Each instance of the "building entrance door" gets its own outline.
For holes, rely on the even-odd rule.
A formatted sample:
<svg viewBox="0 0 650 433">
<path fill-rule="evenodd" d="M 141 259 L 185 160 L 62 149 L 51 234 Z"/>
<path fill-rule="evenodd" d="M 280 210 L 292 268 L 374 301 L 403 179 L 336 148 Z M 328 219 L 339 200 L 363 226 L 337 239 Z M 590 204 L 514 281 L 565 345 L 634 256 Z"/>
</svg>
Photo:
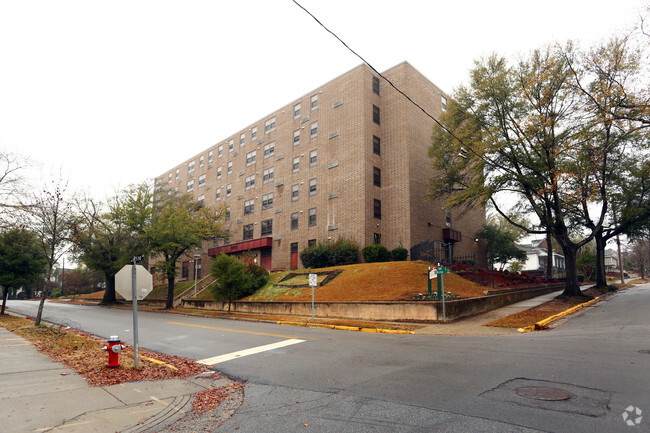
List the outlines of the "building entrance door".
<svg viewBox="0 0 650 433">
<path fill-rule="evenodd" d="M 291 270 L 293 270 L 297 269 L 298 265 L 298 243 L 291 243 L 291 262 L 290 260 L 291 266 Z"/>
</svg>

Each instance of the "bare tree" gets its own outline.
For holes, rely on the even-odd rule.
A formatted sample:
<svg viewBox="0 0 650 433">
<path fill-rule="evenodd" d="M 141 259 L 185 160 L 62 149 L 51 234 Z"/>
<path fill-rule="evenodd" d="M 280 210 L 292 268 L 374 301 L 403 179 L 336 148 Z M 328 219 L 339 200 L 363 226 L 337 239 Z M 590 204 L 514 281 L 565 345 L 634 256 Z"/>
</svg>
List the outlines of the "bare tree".
<svg viewBox="0 0 650 433">
<path fill-rule="evenodd" d="M 11 226 L 14 219 L 10 217 L 19 206 L 20 201 L 18 195 L 24 190 L 23 185 L 23 179 L 19 172 L 24 168 L 26 163 L 19 157 L 10 153 L 5 150 L 0 150 L 0 227 L 7 228 Z"/>
<path fill-rule="evenodd" d="M 59 180 L 54 180 L 39 193 L 34 194 L 27 204 L 22 205 L 27 217 L 25 223 L 36 234 L 40 241 L 40 250 L 47 263 L 46 283 L 50 281 L 53 274 L 54 267 L 58 261 L 68 250 L 68 243 L 70 226 L 67 221 L 71 213 L 71 205 L 64 199 L 67 185 L 59 176 Z M 48 294 L 47 283 L 42 293 L 36 318 L 36 326 L 40 325 L 44 303 Z"/>
</svg>

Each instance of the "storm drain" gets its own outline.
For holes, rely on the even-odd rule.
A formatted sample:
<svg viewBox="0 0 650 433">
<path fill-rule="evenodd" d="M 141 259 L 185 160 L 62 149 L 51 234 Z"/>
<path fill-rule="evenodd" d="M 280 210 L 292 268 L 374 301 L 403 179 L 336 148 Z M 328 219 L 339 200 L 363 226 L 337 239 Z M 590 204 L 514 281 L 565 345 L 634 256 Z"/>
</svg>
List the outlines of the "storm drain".
<svg viewBox="0 0 650 433">
<path fill-rule="evenodd" d="M 640 350 L 639 353 L 644 354 L 650 354 L 650 349 L 645 349 L 647 350 Z"/>
<path fill-rule="evenodd" d="M 482 397 L 495 401 L 516 404 L 522 406 L 552 411 L 576 414 L 593 417 L 602 417 L 608 413 L 611 396 L 610 392 L 598 389 L 579 386 L 575 384 L 523 378 L 516 378 L 507 381 L 481 394 Z"/>
<path fill-rule="evenodd" d="M 549 401 L 557 401 L 566 400 L 572 397 L 572 394 L 560 389 L 555 388 L 541 387 L 524 387 L 516 390 L 516 394 L 522 397 L 526 398 L 530 398 L 538 400 Z"/>
</svg>

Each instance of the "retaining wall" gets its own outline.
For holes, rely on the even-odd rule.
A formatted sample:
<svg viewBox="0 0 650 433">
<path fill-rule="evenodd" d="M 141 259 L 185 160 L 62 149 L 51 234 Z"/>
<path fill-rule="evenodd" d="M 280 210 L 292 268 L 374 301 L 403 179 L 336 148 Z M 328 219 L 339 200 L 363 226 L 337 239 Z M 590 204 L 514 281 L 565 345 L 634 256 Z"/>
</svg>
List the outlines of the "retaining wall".
<svg viewBox="0 0 650 433">
<path fill-rule="evenodd" d="M 434 321 L 443 319 L 442 302 L 438 301 L 398 301 L 386 302 L 377 301 L 373 302 L 314 302 L 314 316 L 321 318 L 339 318 L 369 320 L 398 321 Z M 557 283 L 522 289 L 516 291 L 510 290 L 506 293 L 496 294 L 475 298 L 445 301 L 446 319 L 451 320 L 484 312 L 564 288 L 564 283 Z M 244 313 L 283 315 L 312 316 L 311 302 L 256 302 L 236 301 L 231 304 L 231 312 Z M 193 308 L 217 311 L 228 311 L 228 301 L 220 302 L 189 299 L 182 302 L 182 308 Z"/>
</svg>

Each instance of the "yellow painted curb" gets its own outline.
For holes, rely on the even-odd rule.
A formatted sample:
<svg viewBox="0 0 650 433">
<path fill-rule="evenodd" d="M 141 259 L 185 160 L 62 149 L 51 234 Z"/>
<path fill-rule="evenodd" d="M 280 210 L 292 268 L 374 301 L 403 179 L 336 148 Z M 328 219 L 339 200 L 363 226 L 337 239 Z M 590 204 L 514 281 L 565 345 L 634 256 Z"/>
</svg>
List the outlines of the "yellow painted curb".
<svg viewBox="0 0 650 433">
<path fill-rule="evenodd" d="M 152 358 L 140 355 L 140 358 L 144 359 L 156 364 L 165 366 L 166 367 L 174 370 L 178 370 L 175 366 L 171 365 L 159 360 Z"/>
<path fill-rule="evenodd" d="M 360 329 L 359 327 L 347 326 L 339 325 L 335 325 L 333 329 L 342 330 L 355 331 L 359 331 Z"/>
<path fill-rule="evenodd" d="M 307 327 L 342 330 L 353 331 L 357 331 L 371 333 L 401 334 L 413 335 L 416 333 L 412 331 L 400 330 L 395 330 L 375 328 L 364 328 L 349 326 L 338 325 L 324 324 L 314 323 L 298 322 L 282 321 L 278 321 L 277 324 L 280 325 L 296 326 Z"/>
<path fill-rule="evenodd" d="M 537 329 L 542 329 L 552 322 L 572 313 L 593 303 L 599 300 L 601 298 L 596 296 L 596 298 L 568 309 L 557 314 L 549 317 L 537 322 L 533 325 L 528 326 L 523 328 L 519 328 L 518 331 L 524 333 L 533 331 Z"/>
</svg>

